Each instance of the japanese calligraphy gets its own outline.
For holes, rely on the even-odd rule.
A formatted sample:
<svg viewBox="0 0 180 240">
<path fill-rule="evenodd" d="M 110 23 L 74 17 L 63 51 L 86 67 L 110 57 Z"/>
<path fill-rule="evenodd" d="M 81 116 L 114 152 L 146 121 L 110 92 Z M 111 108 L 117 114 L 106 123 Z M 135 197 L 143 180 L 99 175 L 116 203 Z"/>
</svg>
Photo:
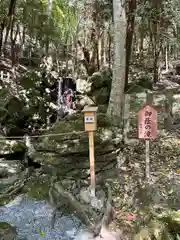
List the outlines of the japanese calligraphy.
<svg viewBox="0 0 180 240">
<path fill-rule="evenodd" d="M 145 111 L 145 119 L 144 124 L 146 131 L 144 131 L 144 138 L 148 137 L 148 139 L 151 135 L 151 123 L 152 121 L 151 120 L 152 112 L 148 111 Z"/>
<path fill-rule="evenodd" d="M 138 116 L 138 124 L 139 134 L 139 138 L 148 139 L 154 138 L 156 134 L 157 124 L 156 117 L 157 119 L 157 114 L 156 110 L 151 107 L 152 106 L 147 105 L 139 111 Z"/>
</svg>

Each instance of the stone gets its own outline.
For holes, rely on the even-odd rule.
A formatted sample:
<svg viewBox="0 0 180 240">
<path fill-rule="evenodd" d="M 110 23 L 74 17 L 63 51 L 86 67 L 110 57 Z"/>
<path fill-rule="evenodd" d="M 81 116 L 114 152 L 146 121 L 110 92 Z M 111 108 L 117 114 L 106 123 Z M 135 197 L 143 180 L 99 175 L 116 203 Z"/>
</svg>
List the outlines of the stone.
<svg viewBox="0 0 180 240">
<path fill-rule="evenodd" d="M 101 137 L 101 139 L 105 141 L 110 140 L 112 140 L 113 136 L 113 133 L 111 129 L 106 129 L 102 132 Z"/>
<path fill-rule="evenodd" d="M 5 176 L 13 176 L 11 175 L 16 174 L 20 172 L 21 172 L 22 168 L 22 166 L 20 162 L 18 160 L 6 161 L 4 159 L 0 159 L 0 176 L 4 175 L 5 173 Z"/>
<path fill-rule="evenodd" d="M 91 196 L 91 188 L 89 187 L 85 187 L 81 188 L 79 196 L 80 196 L 81 201 L 85 202 L 87 204 L 91 204 L 92 207 L 98 210 L 102 210 L 103 207 L 105 202 L 105 195 L 104 191 L 100 190 L 97 190 L 96 192 L 96 196 Z"/>
<path fill-rule="evenodd" d="M 82 79 L 77 79 L 76 82 L 76 91 L 81 93 L 81 94 L 85 93 L 90 92 L 91 88 L 91 83 L 86 80 Z"/>
<path fill-rule="evenodd" d="M 102 199 L 98 199 L 95 195 L 95 197 L 91 197 L 91 206 L 96 209 L 98 210 L 102 210 L 102 209 L 104 205 L 104 199 L 100 198 Z"/>
<path fill-rule="evenodd" d="M 108 69 L 102 69 L 101 71 L 93 73 L 93 74 L 88 80 L 91 84 L 91 92 L 87 94 L 90 95 L 92 97 L 97 105 L 108 104 L 109 100 L 111 86 L 112 76 L 112 72 Z"/>
<path fill-rule="evenodd" d="M 91 97 L 86 96 L 82 96 L 79 102 L 79 104 L 83 107 L 84 107 L 88 105 L 94 105 L 94 103 L 92 99 L 89 98 Z"/>
<path fill-rule="evenodd" d="M 90 192 L 89 188 L 87 188 L 83 187 L 82 189 L 81 187 L 80 194 L 80 199 L 84 201 L 85 203 L 89 204 L 90 202 Z"/>
</svg>

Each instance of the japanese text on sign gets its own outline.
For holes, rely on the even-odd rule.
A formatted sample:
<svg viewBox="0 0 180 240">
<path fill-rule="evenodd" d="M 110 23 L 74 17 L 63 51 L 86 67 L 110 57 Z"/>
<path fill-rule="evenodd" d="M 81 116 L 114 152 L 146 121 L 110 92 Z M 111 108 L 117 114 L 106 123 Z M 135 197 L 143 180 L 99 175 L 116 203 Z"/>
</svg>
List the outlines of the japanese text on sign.
<svg viewBox="0 0 180 240">
<path fill-rule="evenodd" d="M 147 105 L 139 111 L 138 116 L 138 132 L 139 138 L 144 139 L 152 139 L 156 137 L 157 127 L 157 113 L 155 109 L 148 105 Z"/>
<path fill-rule="evenodd" d="M 94 123 L 95 121 L 94 116 L 85 116 L 85 123 Z"/>
</svg>

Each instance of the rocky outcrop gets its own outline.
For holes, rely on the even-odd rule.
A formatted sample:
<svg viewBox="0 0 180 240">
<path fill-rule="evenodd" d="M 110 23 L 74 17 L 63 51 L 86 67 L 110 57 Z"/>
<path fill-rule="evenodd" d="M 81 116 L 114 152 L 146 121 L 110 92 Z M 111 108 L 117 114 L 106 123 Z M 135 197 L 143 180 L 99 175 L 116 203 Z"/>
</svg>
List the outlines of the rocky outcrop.
<svg viewBox="0 0 180 240">
<path fill-rule="evenodd" d="M 34 142 L 36 151 L 35 157 L 36 161 L 40 162 L 44 165 L 48 164 L 56 166 L 56 172 L 57 170 L 59 175 L 63 178 L 69 174 L 70 174 L 72 178 L 88 178 L 89 174 L 89 145 L 88 134 L 84 130 L 84 124 L 82 115 L 78 115 L 67 121 L 61 121 L 55 124 L 53 128 L 52 128 L 43 134 L 53 134 L 50 136 L 45 138 L 41 137 L 36 141 Z M 117 154 L 116 151 L 117 143 L 115 140 L 115 135 L 113 129 L 110 128 L 110 125 L 104 114 L 100 113 L 97 119 L 98 130 L 94 134 L 95 148 L 96 170 L 97 174 L 108 169 L 115 167 Z M 54 134 L 60 134 L 56 137 Z M 50 167 L 48 170 L 50 171 Z"/>
</svg>

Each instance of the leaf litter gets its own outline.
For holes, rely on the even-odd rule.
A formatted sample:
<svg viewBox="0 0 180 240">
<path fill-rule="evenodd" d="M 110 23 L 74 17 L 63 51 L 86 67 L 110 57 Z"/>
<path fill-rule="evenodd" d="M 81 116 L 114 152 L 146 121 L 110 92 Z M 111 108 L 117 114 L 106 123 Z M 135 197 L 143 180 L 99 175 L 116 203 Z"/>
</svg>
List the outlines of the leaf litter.
<svg viewBox="0 0 180 240">
<path fill-rule="evenodd" d="M 117 212 L 115 221 L 112 224 L 112 229 L 117 228 L 123 229 L 124 235 L 125 233 L 124 239 L 132 239 L 132 236 L 143 226 L 147 225 L 152 218 L 157 214 L 165 212 L 170 209 L 175 210 L 180 210 L 180 129 L 175 129 L 172 131 L 167 131 L 163 130 L 159 131 L 158 136 L 156 139 L 150 142 L 150 181 L 146 182 L 145 175 L 145 141 L 141 140 L 136 141 L 135 143 L 131 145 L 125 144 L 123 151 L 123 155 L 125 156 L 126 160 L 122 166 L 118 170 L 118 179 L 111 184 L 112 188 L 115 206 Z"/>
</svg>

